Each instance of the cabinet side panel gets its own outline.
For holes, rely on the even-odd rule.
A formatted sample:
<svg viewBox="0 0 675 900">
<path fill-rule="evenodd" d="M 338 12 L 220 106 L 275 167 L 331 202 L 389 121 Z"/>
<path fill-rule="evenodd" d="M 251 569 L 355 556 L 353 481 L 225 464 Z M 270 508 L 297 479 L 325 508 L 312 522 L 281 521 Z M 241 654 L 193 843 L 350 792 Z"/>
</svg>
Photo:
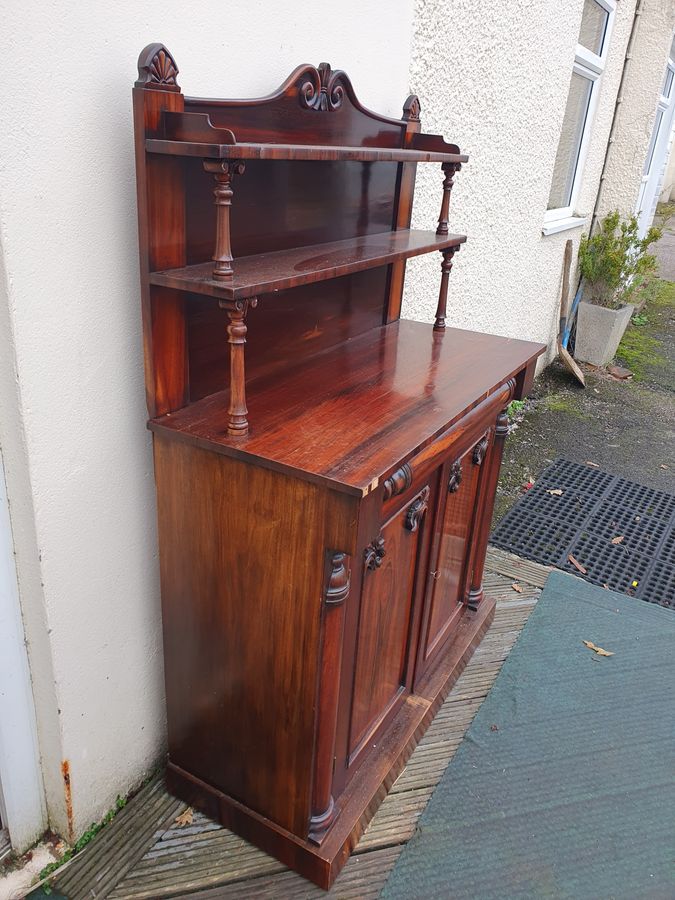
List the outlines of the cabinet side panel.
<svg viewBox="0 0 675 900">
<path fill-rule="evenodd" d="M 170 758 L 172 762 L 294 833 L 306 833 L 309 817 L 323 566 L 324 493 L 318 487 L 178 442 L 154 437 L 158 508 L 164 639 Z"/>
</svg>

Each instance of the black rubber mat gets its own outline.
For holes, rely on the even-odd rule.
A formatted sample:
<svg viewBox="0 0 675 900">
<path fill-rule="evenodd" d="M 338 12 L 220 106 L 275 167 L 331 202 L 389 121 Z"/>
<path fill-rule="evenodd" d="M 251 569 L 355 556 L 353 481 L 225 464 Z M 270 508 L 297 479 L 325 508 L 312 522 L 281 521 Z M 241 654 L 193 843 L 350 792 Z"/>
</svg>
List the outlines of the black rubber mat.
<svg viewBox="0 0 675 900">
<path fill-rule="evenodd" d="M 590 582 L 667 607 L 675 608 L 675 496 L 640 485 L 588 465 L 558 459 L 543 471 L 535 483 L 503 518 L 492 535 L 492 543 L 501 548 L 537 562 L 554 566 L 581 576 Z M 582 574 L 569 560 L 570 554 L 587 571 Z"/>
</svg>

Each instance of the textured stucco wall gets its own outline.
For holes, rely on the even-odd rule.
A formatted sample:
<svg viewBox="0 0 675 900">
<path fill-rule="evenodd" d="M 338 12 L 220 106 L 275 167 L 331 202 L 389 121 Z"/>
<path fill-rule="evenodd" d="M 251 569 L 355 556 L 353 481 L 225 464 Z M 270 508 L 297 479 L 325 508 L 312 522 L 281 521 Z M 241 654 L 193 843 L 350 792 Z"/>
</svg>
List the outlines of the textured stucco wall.
<svg viewBox="0 0 675 900">
<path fill-rule="evenodd" d="M 338 12 L 254 1 L 237 7 L 207 0 L 195 11 L 173 0 L 89 5 L 27 1 L 6 3 L 0 39 L 3 97 L 0 113 L 0 228 L 6 271 L 0 303 L 0 434 L 6 467 L 24 618 L 28 640 L 48 808 L 53 828 L 76 834 L 98 817 L 156 761 L 164 746 L 164 715 L 152 460 L 145 422 L 130 88 L 139 51 L 150 41 L 163 40 L 175 55 L 186 93 L 228 96 L 264 94 L 279 84 L 298 63 L 328 61 L 350 73 L 364 104 L 396 116 L 407 93 L 412 0 L 345 0 Z M 73 819 L 69 824 L 60 764 L 69 762 Z"/>
<path fill-rule="evenodd" d="M 549 342 L 555 339 L 559 314 L 559 295 L 564 242 L 571 237 L 577 248 L 582 228 L 543 237 L 542 230 L 581 18 L 582 0 L 507 0 L 490 10 L 478 0 L 456 0 L 450 10 L 444 0 L 416 0 L 410 86 L 421 98 L 423 130 L 444 134 L 470 155 L 470 161 L 456 177 L 451 203 L 451 229 L 468 233 L 469 242 L 456 257 L 449 291 L 448 324 L 505 335 Z M 634 8 L 634 0 L 620 0 L 576 212 L 583 215 L 592 213 Z M 439 259 L 425 258 L 409 262 L 404 316 L 428 322 L 433 318 L 439 283 Z M 435 227 L 441 196 L 441 167 L 420 167 L 413 219 L 416 227 Z"/>
<path fill-rule="evenodd" d="M 613 140 L 608 154 L 606 174 L 600 193 L 598 212 L 600 216 L 615 208 L 632 213 L 636 205 L 644 163 L 654 123 L 658 98 L 663 80 L 675 25 L 675 2 L 671 0 L 643 0 L 631 56 L 629 61 Z"/>
</svg>

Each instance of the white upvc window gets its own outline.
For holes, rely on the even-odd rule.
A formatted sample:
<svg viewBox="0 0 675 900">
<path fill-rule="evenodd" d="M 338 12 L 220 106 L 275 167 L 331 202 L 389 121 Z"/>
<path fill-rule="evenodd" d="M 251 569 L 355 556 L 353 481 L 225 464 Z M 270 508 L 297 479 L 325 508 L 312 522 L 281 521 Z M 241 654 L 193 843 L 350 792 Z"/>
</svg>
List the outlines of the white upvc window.
<svg viewBox="0 0 675 900">
<path fill-rule="evenodd" d="M 616 0 L 584 0 L 583 11 L 570 86 L 563 120 L 563 124 L 554 166 L 549 198 L 544 220 L 544 234 L 583 224 L 585 220 L 574 215 L 581 182 L 584 163 L 590 140 L 595 110 L 598 99 L 602 74 L 605 68 L 616 5 Z"/>
</svg>

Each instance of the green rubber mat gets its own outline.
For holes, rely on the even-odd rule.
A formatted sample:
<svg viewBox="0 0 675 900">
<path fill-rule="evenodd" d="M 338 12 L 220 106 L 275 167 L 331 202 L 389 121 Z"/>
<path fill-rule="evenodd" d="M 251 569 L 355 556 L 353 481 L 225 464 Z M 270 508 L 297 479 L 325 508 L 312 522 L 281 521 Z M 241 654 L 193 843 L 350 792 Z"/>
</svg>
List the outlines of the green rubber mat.
<svg viewBox="0 0 675 900">
<path fill-rule="evenodd" d="M 672 674 L 675 655 L 675 617 L 672 611 L 588 584 L 572 575 L 552 572 L 536 607 L 423 814 L 417 830 L 399 858 L 381 895 L 386 898 L 481 898 L 564 898 L 570 900 L 585 898 L 675 898 L 675 687 Z M 614 654 L 603 658 L 583 644 L 584 639 Z"/>
</svg>

